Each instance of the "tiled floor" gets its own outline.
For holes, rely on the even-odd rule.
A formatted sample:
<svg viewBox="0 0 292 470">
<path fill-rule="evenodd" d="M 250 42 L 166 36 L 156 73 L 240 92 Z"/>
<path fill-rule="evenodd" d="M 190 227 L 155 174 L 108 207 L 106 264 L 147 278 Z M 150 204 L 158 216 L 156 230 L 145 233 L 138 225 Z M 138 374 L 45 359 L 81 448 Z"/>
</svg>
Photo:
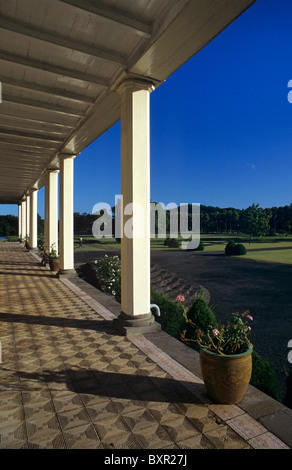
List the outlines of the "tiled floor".
<svg viewBox="0 0 292 470">
<path fill-rule="evenodd" d="M 2 360 L 0 371 L 0 448 L 9 449 L 27 448 L 90 449 L 215 449 L 288 448 L 281 441 L 237 406 L 213 405 L 205 394 L 204 386 L 201 380 L 185 369 L 141 335 L 126 338 L 118 334 L 112 327 L 113 315 L 69 281 L 62 282 L 44 268 L 18 243 L 0 243 L 0 338 L 2 349 Z"/>
</svg>

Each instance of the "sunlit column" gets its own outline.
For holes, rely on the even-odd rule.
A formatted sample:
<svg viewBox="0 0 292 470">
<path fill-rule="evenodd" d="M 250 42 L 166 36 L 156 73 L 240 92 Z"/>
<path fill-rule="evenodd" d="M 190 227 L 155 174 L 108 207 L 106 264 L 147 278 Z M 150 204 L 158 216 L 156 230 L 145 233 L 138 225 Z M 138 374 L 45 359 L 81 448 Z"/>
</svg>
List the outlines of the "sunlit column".
<svg viewBox="0 0 292 470">
<path fill-rule="evenodd" d="M 26 240 L 28 244 L 30 233 L 30 196 L 31 195 L 27 194 L 26 199 Z"/>
<path fill-rule="evenodd" d="M 18 238 L 20 241 L 22 237 L 21 233 L 22 229 L 21 214 L 21 203 L 19 203 L 18 206 Z"/>
<path fill-rule="evenodd" d="M 58 170 L 47 170 L 45 176 L 45 236 L 44 243 L 47 249 L 51 251 L 51 247 L 53 244 L 57 252 L 58 250 Z"/>
<path fill-rule="evenodd" d="M 25 242 L 26 238 L 26 199 L 24 198 L 21 203 L 21 241 Z"/>
<path fill-rule="evenodd" d="M 29 246 L 32 250 L 37 248 L 37 200 L 38 190 L 34 189 L 30 191 L 30 229 L 29 242 Z"/>
<path fill-rule="evenodd" d="M 60 267 L 59 276 L 64 276 L 68 277 L 77 275 L 74 267 L 74 193 L 74 161 L 75 155 L 60 154 L 60 159 Z"/>
<path fill-rule="evenodd" d="M 160 325 L 154 322 L 154 318 L 150 311 L 150 134 L 149 129 L 150 125 L 149 110 L 150 94 L 153 89 L 153 85 L 147 82 L 135 80 L 125 80 L 118 89 L 121 96 L 121 185 L 123 221 L 124 232 L 121 243 L 121 305 L 122 313 L 114 323 L 124 334 L 160 329 Z"/>
</svg>

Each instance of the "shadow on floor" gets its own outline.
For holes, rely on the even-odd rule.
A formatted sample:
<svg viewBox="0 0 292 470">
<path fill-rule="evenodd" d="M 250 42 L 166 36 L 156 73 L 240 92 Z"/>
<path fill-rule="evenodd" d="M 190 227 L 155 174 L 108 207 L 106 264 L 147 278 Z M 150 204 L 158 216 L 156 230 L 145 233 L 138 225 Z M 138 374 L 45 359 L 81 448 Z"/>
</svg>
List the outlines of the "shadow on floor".
<svg viewBox="0 0 292 470">
<path fill-rule="evenodd" d="M 25 324 L 54 326 L 59 327 L 69 328 L 84 329 L 88 329 L 101 332 L 105 332 L 110 335 L 120 336 L 119 332 L 116 331 L 112 325 L 112 321 L 103 320 L 97 315 L 96 321 L 92 320 L 85 320 L 68 318 L 57 316 L 59 317 L 48 317 L 41 315 L 37 315 L 29 314 L 31 315 L 13 313 L 13 314 L 10 313 L 0 312 L 0 323 L 3 322 L 21 323 Z"/>
<path fill-rule="evenodd" d="M 37 273 L 38 274 L 33 274 L 30 272 L 24 272 L 20 270 L 16 272 L 17 271 L 12 271 L 10 270 L 6 272 L 0 271 L 0 275 L 19 276 L 24 276 L 41 278 L 41 277 L 52 278 L 57 278 L 56 273 L 54 274 L 50 274 L 50 272 L 41 272 L 40 274 L 38 270 Z"/>
<path fill-rule="evenodd" d="M 148 372 L 137 368 L 140 375 L 94 370 L 90 370 L 83 368 L 77 369 L 58 370 L 58 371 L 49 370 L 42 373 L 17 371 L 16 373 L 21 382 L 22 390 L 26 389 L 26 383 L 31 387 L 31 380 L 41 384 L 46 383 L 51 390 L 54 390 L 54 384 L 56 390 L 60 391 L 60 384 L 64 384 L 67 390 L 84 395 L 97 395 L 102 397 L 134 400 L 143 402 L 147 401 L 177 403 L 202 403 L 180 383 L 174 379 L 143 375 Z M 204 385 L 199 383 L 195 385 L 199 393 L 205 391 Z"/>
</svg>

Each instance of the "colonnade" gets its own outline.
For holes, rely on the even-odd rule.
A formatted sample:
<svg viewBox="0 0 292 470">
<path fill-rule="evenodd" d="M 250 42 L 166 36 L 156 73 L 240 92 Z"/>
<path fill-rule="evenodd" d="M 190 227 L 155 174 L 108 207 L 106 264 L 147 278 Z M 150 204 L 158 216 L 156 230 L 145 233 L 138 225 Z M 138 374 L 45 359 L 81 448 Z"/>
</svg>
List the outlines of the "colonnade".
<svg viewBox="0 0 292 470">
<path fill-rule="evenodd" d="M 122 209 L 124 228 L 127 222 L 132 223 L 133 230 L 131 237 L 126 236 L 123 229 L 121 235 L 121 314 L 114 322 L 115 326 L 124 334 L 140 333 L 160 329 L 160 325 L 155 322 L 150 307 L 150 93 L 154 88 L 153 84 L 141 79 L 128 77 L 115 86 L 115 90 L 121 97 L 121 190 L 123 197 L 123 205 Z M 45 243 L 48 248 L 54 243 L 59 248 L 61 264 L 60 275 L 69 275 L 74 272 L 74 260 L 73 199 L 73 175 L 74 155 L 59 155 L 60 163 L 58 170 L 53 168 L 46 171 L 45 178 Z M 37 243 L 35 232 L 37 222 L 36 218 L 37 192 L 32 189 L 19 206 L 19 224 L 22 240 L 27 234 L 29 247 L 34 249 Z M 58 232 L 58 210 L 57 184 L 58 172 L 60 172 L 60 216 Z M 141 207 L 143 211 L 143 236 L 141 236 Z M 127 214 L 125 207 L 132 207 L 131 213 Z M 30 224 L 26 223 L 29 216 Z"/>
<path fill-rule="evenodd" d="M 73 193 L 74 161 L 75 155 L 59 154 L 60 165 L 60 169 L 50 168 L 45 171 L 45 211 L 44 234 L 44 244 L 49 251 L 53 245 L 60 256 L 60 268 L 59 275 L 69 276 L 75 274 L 74 263 L 74 232 Z M 19 222 L 18 227 L 20 240 L 27 243 L 28 249 L 35 250 L 38 248 L 37 226 L 37 208 L 38 190 L 34 188 L 29 190 L 18 205 Z M 60 172 L 60 198 L 58 194 L 58 178 Z"/>
</svg>

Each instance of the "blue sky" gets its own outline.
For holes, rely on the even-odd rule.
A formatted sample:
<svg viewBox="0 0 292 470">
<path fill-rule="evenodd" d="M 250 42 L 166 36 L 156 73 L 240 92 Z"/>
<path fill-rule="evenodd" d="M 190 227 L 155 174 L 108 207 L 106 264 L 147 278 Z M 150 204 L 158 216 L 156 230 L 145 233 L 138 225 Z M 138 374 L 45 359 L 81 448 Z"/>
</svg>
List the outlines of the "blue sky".
<svg viewBox="0 0 292 470">
<path fill-rule="evenodd" d="M 281 206 L 292 203 L 291 191 L 292 167 L 292 104 L 288 102 L 288 83 L 292 78 L 291 48 L 292 44 L 292 0 L 259 0 L 156 90 L 151 95 L 151 201 L 166 203 L 197 203 L 222 207 L 246 208 L 254 202 L 263 207 Z M 120 194 L 120 124 L 118 123 L 80 154 L 75 160 L 75 192 L 74 211 L 91 213 L 94 204 L 100 202 L 114 203 L 116 194 Z M 0 206 L 0 214 L 12 213 L 17 215 L 16 206 Z M 44 188 L 39 193 L 39 214 L 44 215 Z"/>
</svg>

